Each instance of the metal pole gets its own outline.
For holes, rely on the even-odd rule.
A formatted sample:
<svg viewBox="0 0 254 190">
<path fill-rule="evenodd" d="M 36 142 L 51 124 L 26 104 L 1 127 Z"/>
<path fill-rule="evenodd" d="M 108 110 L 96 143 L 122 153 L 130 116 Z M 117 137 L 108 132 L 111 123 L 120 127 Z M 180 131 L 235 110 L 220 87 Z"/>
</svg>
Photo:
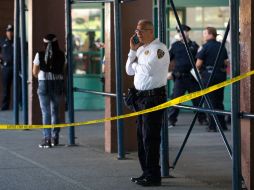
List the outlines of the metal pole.
<svg viewBox="0 0 254 190">
<path fill-rule="evenodd" d="M 13 51 L 14 58 L 13 77 L 13 114 L 14 124 L 19 124 L 19 110 L 18 105 L 19 107 L 18 94 L 18 74 L 19 56 L 19 46 L 18 48 L 19 40 L 19 31 L 20 21 L 19 14 L 20 16 L 19 9 L 19 0 L 15 0 L 14 26 L 14 53 Z"/>
<path fill-rule="evenodd" d="M 166 30 L 167 28 L 169 29 L 165 31 L 168 32 L 169 35 L 165 35 L 168 36 L 166 40 L 168 41 L 166 41 L 167 43 L 166 42 L 168 48 L 169 47 L 171 46 L 170 41 L 170 16 L 169 11 L 170 13 L 170 9 L 168 6 L 166 9 L 166 13 L 168 13 L 166 17 L 166 21 L 167 25 L 166 26 Z M 170 98 L 171 90 L 171 81 L 168 81 L 167 84 L 167 98 Z"/>
<path fill-rule="evenodd" d="M 123 101 L 122 84 L 122 78 L 121 80 L 122 74 L 121 66 L 122 64 L 122 55 L 121 46 L 122 48 L 121 41 L 121 24 L 120 26 L 121 20 L 121 15 L 119 2 L 120 1 L 116 0 L 114 2 L 114 25 L 115 45 L 115 64 L 116 72 L 115 70 L 116 76 L 116 91 L 117 97 L 116 99 L 117 115 L 122 115 L 123 113 L 123 104 L 122 99 Z M 118 118 L 117 123 L 117 130 L 118 150 L 118 159 L 124 159 L 125 155 L 124 148 L 124 142 L 123 137 L 124 139 L 123 132 L 123 120 Z"/>
<path fill-rule="evenodd" d="M 232 170 L 233 170 L 232 184 L 233 190 L 237 190 L 241 189 L 241 142 L 240 121 L 239 117 L 240 107 L 240 87 L 239 83 L 234 83 L 233 85 L 232 83 L 231 94 L 231 101 L 232 117 L 231 124 L 232 128 L 233 150 L 233 166 Z M 230 14 L 231 20 L 230 18 L 231 30 L 231 58 L 232 62 L 231 73 L 232 77 L 238 76 L 240 73 L 240 62 L 239 39 L 239 0 L 230 0 Z"/>
<path fill-rule="evenodd" d="M 169 176 L 169 156 L 168 137 L 168 120 L 167 109 L 165 109 L 163 119 L 164 120 L 161 132 L 161 175 L 164 177 Z M 160 41 L 166 44 L 166 18 L 165 14 L 166 8 L 166 0 L 158 0 L 158 33 Z"/>
<path fill-rule="evenodd" d="M 161 42 L 166 44 L 166 17 L 165 13 L 166 9 L 166 0 L 158 0 L 158 32 L 159 38 Z"/>
<path fill-rule="evenodd" d="M 24 0 L 20 0 L 19 3 L 20 3 L 21 29 L 21 56 L 22 74 L 22 98 L 23 116 L 23 122 L 24 124 L 28 124 L 28 100 L 27 95 L 28 97 L 27 80 L 27 58 L 26 33 L 25 13 L 25 4 Z"/>
<path fill-rule="evenodd" d="M 106 96 L 117 97 L 117 94 L 104 92 L 95 91 L 91 90 L 83 89 L 75 87 L 74 88 L 74 92 L 78 92 L 87 93 L 98 95 Z M 125 95 L 126 94 L 123 94 L 123 98 Z"/>
<path fill-rule="evenodd" d="M 231 115 L 231 112 L 223 110 L 215 110 L 215 109 L 213 110 L 205 108 L 192 106 L 182 105 L 173 105 L 175 106 L 171 106 L 173 107 L 181 109 L 191 110 L 197 112 L 197 111 L 200 112 L 209 113 L 213 113 L 219 115 Z"/>
<path fill-rule="evenodd" d="M 68 81 L 67 83 L 68 87 L 67 91 L 68 95 L 68 111 L 69 123 L 73 123 L 74 121 L 74 107 L 73 88 L 73 59 L 72 55 L 73 51 L 72 42 L 72 29 L 71 10 L 71 5 L 72 1 L 70 0 L 66 0 L 65 3 L 66 12 L 65 10 L 66 24 L 66 37 L 67 43 L 66 41 L 67 46 L 66 48 L 67 52 L 68 72 Z M 75 145 L 75 130 L 73 126 L 72 126 L 70 127 L 69 128 L 69 144 L 70 146 Z"/>
<path fill-rule="evenodd" d="M 245 119 L 246 118 L 250 119 L 254 119 L 254 114 L 250 113 L 242 112 L 240 113 L 240 117 Z"/>
</svg>

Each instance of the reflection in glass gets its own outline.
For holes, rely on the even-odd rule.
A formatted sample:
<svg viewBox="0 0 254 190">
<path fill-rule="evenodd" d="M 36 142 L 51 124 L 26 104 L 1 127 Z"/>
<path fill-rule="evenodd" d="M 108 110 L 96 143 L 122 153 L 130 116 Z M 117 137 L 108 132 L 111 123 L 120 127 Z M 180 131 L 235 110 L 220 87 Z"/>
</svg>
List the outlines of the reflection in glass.
<svg viewBox="0 0 254 190">
<path fill-rule="evenodd" d="M 72 16 L 73 38 L 73 44 L 74 66 L 74 74 L 84 75 L 85 74 L 100 74 L 101 71 L 100 66 L 100 61 L 101 53 L 100 48 L 95 45 L 101 41 L 101 9 L 72 9 Z"/>
<path fill-rule="evenodd" d="M 217 28 L 219 36 L 218 35 L 218 40 L 222 39 L 230 15 L 229 11 L 229 7 L 188 7 L 185 9 L 180 9 L 176 12 L 178 12 L 181 23 L 185 23 L 191 27 L 190 35 L 191 39 L 201 45 L 204 43 L 202 33 L 205 27 L 210 26 Z M 178 35 L 176 31 L 175 32 L 175 28 L 177 25 L 176 20 L 172 10 L 171 9 L 169 13 L 170 17 L 170 27 L 169 32 L 170 40 L 169 44 L 171 44 L 176 40 L 178 40 Z"/>
</svg>

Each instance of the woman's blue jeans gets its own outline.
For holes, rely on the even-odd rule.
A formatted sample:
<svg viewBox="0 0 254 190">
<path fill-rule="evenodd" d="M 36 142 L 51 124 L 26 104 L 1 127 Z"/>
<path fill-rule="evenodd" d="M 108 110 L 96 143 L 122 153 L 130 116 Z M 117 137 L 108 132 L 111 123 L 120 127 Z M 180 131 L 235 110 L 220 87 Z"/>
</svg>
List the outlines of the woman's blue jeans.
<svg viewBox="0 0 254 190">
<path fill-rule="evenodd" d="M 53 81 L 47 80 L 49 81 L 39 80 L 38 83 L 38 89 L 37 91 L 39 99 L 41 111 L 42 113 L 42 123 L 45 124 L 58 124 L 59 122 L 59 104 L 62 93 L 60 89 L 58 90 L 52 89 L 53 86 L 59 88 L 61 88 L 61 83 L 63 82 L 59 80 L 59 85 L 56 85 L 57 82 L 52 80 Z M 59 138 L 59 136 L 60 128 L 52 128 L 54 129 L 49 128 L 45 128 L 44 130 L 43 128 L 43 137 L 48 139 L 55 138 Z"/>
</svg>

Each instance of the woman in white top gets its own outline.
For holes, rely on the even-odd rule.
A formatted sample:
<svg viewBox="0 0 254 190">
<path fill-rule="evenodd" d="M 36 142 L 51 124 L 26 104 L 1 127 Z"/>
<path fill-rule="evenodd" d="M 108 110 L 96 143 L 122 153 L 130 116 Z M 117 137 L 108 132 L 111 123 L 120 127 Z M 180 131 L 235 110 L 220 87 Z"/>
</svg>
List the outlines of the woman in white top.
<svg viewBox="0 0 254 190">
<path fill-rule="evenodd" d="M 34 63 L 33 70 L 33 74 L 38 80 L 38 89 L 37 91 L 40 103 L 40 106 L 42 114 L 42 120 L 43 124 L 55 124 L 59 123 L 59 103 L 60 99 L 63 94 L 63 84 L 64 86 L 63 77 L 64 73 L 65 57 L 64 52 L 59 49 L 57 38 L 54 34 L 47 34 L 43 40 L 45 48 L 45 50 L 37 53 L 33 62 Z M 43 140 L 41 144 L 39 144 L 39 148 L 50 148 L 51 146 L 55 146 L 59 144 L 59 136 L 60 128 L 55 128 L 51 130 L 51 128 L 43 129 Z"/>
</svg>

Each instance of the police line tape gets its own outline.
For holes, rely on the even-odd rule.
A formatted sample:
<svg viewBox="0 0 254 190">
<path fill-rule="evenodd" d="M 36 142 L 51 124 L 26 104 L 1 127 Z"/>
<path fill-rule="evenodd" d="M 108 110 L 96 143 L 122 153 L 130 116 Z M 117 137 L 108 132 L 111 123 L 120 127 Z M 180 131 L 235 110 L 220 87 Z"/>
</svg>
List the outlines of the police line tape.
<svg viewBox="0 0 254 190">
<path fill-rule="evenodd" d="M 193 99 L 207 94 L 211 92 L 234 83 L 250 76 L 254 74 L 254 70 L 246 73 L 233 78 L 220 83 L 209 87 L 205 89 L 188 94 L 179 97 L 161 104 L 157 106 L 147 109 L 140 111 L 122 115 L 108 118 L 99 119 L 81 122 L 72 123 L 64 124 L 41 125 L 24 125 L 0 124 L 0 130 L 18 130 L 29 129 L 50 128 L 56 128 L 54 127 L 62 128 L 72 126 L 76 127 L 86 125 L 100 123 L 114 120 L 127 118 L 147 113 L 159 110 L 175 105 L 188 101 Z"/>
</svg>

